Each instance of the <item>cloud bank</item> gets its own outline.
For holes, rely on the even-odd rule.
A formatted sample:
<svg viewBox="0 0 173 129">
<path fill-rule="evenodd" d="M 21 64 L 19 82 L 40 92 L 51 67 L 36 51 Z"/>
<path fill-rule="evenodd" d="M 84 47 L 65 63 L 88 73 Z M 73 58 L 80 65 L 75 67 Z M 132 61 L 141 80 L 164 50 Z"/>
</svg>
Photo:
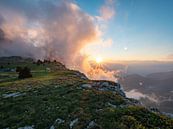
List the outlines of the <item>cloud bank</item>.
<svg viewBox="0 0 173 129">
<path fill-rule="evenodd" d="M 82 10 L 78 5 L 73 2 L 69 0 L 37 0 L 33 1 L 27 0 L 5 0 L 0 2 L 0 56 L 18 56 L 31 57 L 37 59 L 49 59 L 53 60 L 55 59 L 64 63 L 68 67 L 82 70 L 86 74 L 95 68 L 88 62 L 88 55 L 82 53 L 81 51 L 85 46 L 94 42 L 103 42 L 101 35 L 102 33 L 100 29 L 95 16 L 92 16 Z M 107 2 L 101 7 L 100 12 L 101 12 L 100 17 L 102 17 L 106 20 L 108 20 L 114 15 L 114 11 L 111 4 L 112 2 L 111 0 L 107 0 Z M 95 79 L 106 79 L 113 80 L 115 71 L 108 72 L 100 68 L 99 73 L 99 77 L 92 77 Z M 108 45 L 112 45 L 111 39 L 109 39 Z"/>
<path fill-rule="evenodd" d="M 38 58 L 47 58 L 51 59 L 53 58 L 58 59 L 66 63 L 70 62 L 75 59 L 78 55 L 81 48 L 82 48 L 87 44 L 98 38 L 98 34 L 99 32 L 94 24 L 93 19 L 91 16 L 85 13 L 75 4 L 68 1 L 61 1 L 57 2 L 44 0 L 36 0 L 34 4 L 34 2 L 30 2 L 26 0 L 18 2 L 21 4 L 13 4 L 14 2 L 7 0 L 7 2 L 1 1 L 0 6 L 1 4 L 0 11 L 0 21 L 1 36 L 4 32 L 6 40 L 4 41 L 1 40 L 0 47 L 1 53 L 0 51 L 0 56 L 21 55 Z M 26 6 L 28 8 L 23 8 Z"/>
</svg>

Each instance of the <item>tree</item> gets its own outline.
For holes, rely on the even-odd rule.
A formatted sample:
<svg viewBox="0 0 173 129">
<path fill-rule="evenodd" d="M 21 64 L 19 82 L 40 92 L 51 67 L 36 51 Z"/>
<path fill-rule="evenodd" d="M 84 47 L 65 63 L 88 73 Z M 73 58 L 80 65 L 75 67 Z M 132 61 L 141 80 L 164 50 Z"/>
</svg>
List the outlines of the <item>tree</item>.
<svg viewBox="0 0 173 129">
<path fill-rule="evenodd" d="M 39 65 L 44 63 L 40 60 L 37 60 L 36 64 Z"/>
<path fill-rule="evenodd" d="M 19 71 L 19 75 L 18 78 L 21 79 L 33 77 L 32 76 L 30 68 L 26 67 L 25 67 Z"/>
</svg>

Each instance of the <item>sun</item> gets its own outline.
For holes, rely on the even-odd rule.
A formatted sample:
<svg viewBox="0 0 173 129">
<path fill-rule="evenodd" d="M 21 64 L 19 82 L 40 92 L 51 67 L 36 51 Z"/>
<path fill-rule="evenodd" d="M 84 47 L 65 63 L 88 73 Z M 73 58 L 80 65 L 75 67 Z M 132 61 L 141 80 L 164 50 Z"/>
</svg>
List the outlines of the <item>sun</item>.
<svg viewBox="0 0 173 129">
<path fill-rule="evenodd" d="M 103 58 L 101 57 L 96 57 L 95 59 L 96 63 L 100 64 L 101 63 L 103 62 Z"/>
</svg>

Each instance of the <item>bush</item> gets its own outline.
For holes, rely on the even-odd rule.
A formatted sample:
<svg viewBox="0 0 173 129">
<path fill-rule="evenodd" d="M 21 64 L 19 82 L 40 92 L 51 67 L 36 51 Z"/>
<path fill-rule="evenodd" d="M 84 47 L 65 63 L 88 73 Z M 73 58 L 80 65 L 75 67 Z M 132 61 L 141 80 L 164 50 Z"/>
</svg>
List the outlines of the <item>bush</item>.
<svg viewBox="0 0 173 129">
<path fill-rule="evenodd" d="M 44 63 L 40 60 L 39 60 L 35 63 L 38 65 L 42 64 Z"/>
<path fill-rule="evenodd" d="M 21 67 L 17 66 L 16 68 L 16 72 L 19 72 L 23 69 Z"/>
<path fill-rule="evenodd" d="M 44 61 L 42 62 L 47 63 L 51 63 L 51 61 L 49 60 L 44 59 Z"/>
<path fill-rule="evenodd" d="M 19 71 L 19 75 L 18 78 L 21 79 L 28 78 L 32 77 L 31 70 L 27 67 L 25 67 Z"/>
</svg>

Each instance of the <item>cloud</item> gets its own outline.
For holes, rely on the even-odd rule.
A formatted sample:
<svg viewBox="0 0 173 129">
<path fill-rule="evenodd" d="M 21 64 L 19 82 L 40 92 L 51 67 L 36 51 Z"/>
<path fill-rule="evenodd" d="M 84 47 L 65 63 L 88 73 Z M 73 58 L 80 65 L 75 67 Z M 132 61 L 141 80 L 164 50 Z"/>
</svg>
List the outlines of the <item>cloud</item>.
<svg viewBox="0 0 173 129">
<path fill-rule="evenodd" d="M 152 95 L 150 95 L 144 94 L 140 92 L 136 89 L 132 89 L 134 90 L 131 90 L 127 92 L 125 92 L 127 97 L 132 98 L 139 100 L 142 98 L 146 98 L 153 102 L 158 103 L 159 100 L 157 98 L 154 94 Z"/>
<path fill-rule="evenodd" d="M 95 80 L 101 79 L 102 80 L 106 80 L 117 81 L 116 77 L 114 76 L 117 74 L 118 70 L 114 69 L 116 70 L 109 70 L 105 68 L 102 64 L 98 64 L 94 62 L 90 62 L 90 66 L 89 64 L 90 67 L 88 72 L 87 70 L 87 75 L 91 78 Z"/>
<path fill-rule="evenodd" d="M 114 1 L 112 0 L 106 0 L 105 4 L 100 8 L 100 19 L 109 20 L 115 15 L 115 8 L 113 7 L 114 3 L 113 5 Z"/>
<path fill-rule="evenodd" d="M 1 51 L 0 56 L 20 55 L 27 56 L 31 56 L 37 58 L 41 58 L 58 59 L 67 64 L 72 63 L 75 59 L 80 53 L 80 49 L 91 42 L 99 38 L 99 30 L 95 25 L 92 16 L 89 15 L 81 10 L 79 6 L 71 2 L 67 1 L 56 1 L 38 0 L 30 2 L 26 0 L 12 1 L 0 1 L 0 19 L 5 18 L 4 20 L 0 20 L 0 27 L 3 31 L 5 35 L 10 41 L 2 42 L 1 40 L 0 47 Z"/>
<path fill-rule="evenodd" d="M 81 70 L 87 74 L 91 71 L 99 71 L 99 75 L 91 76 L 95 79 L 104 79 L 115 80 L 114 75 L 116 71 L 107 71 L 103 69 L 94 69 L 88 61 L 88 55 L 85 53 L 81 53 L 82 49 L 87 45 L 96 42 L 101 42 L 97 45 L 100 45 L 104 47 L 109 46 L 113 43 L 111 39 L 106 40 L 102 40 L 102 32 L 99 26 L 96 21 L 95 16 L 92 16 L 83 11 L 78 5 L 68 0 L 37 0 L 33 1 L 23 0 L 5 0 L 0 2 L 0 56 L 20 56 L 31 57 L 37 59 L 55 59 L 62 62 L 68 67 L 77 69 Z M 105 3 L 105 5 L 101 9 L 102 17 L 106 20 L 110 19 L 113 15 L 114 11 L 110 0 Z"/>
<path fill-rule="evenodd" d="M 113 9 L 112 8 L 107 6 L 103 6 L 100 11 L 101 15 L 101 16 L 104 20 L 108 20 L 112 18 L 113 17 L 115 13 Z"/>
<path fill-rule="evenodd" d="M 112 39 L 110 38 L 102 42 L 102 46 L 105 47 L 111 47 L 113 43 Z"/>
<path fill-rule="evenodd" d="M 169 60 L 173 60 L 173 54 L 171 54 L 167 56 L 168 61 Z"/>
</svg>

